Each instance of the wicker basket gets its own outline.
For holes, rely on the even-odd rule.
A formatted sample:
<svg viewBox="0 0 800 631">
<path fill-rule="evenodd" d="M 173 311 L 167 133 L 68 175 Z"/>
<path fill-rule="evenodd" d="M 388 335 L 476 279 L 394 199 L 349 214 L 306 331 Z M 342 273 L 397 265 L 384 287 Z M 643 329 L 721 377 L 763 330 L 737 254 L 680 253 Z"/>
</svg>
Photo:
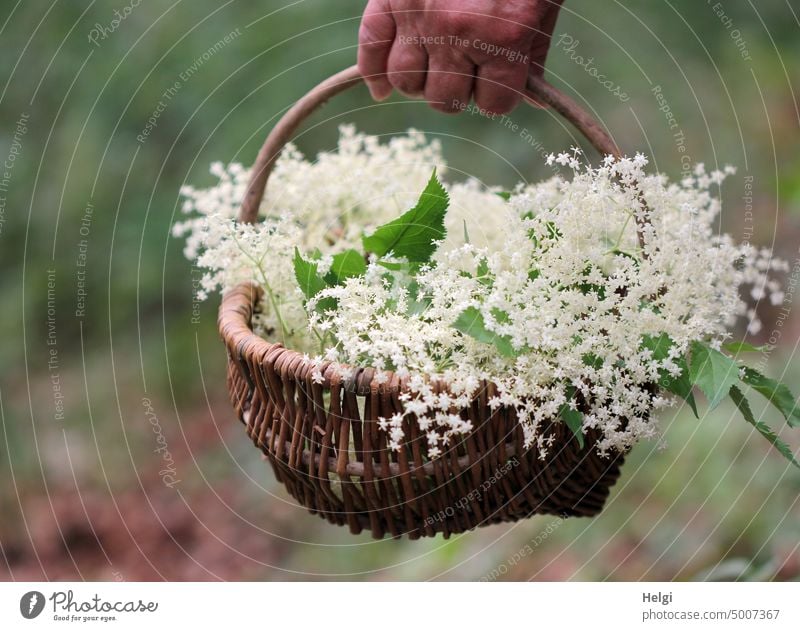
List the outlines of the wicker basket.
<svg viewBox="0 0 800 631">
<path fill-rule="evenodd" d="M 486 383 L 466 414 L 475 428 L 438 458 L 428 460 L 425 436 L 412 421 L 404 424 L 405 437 L 399 451 L 389 449 L 389 436 L 378 427 L 377 419 L 399 412 L 405 383 L 393 374 L 384 384 L 373 380 L 373 368 L 357 368 L 352 379 L 343 383 L 335 366 L 323 366 L 324 383 L 313 383 L 310 364 L 298 353 L 253 334 L 250 317 L 261 296 L 259 288 L 243 284 L 225 294 L 219 314 L 219 328 L 229 356 L 228 385 L 232 402 L 251 439 L 271 463 L 276 476 L 299 503 L 334 524 L 348 525 L 353 534 L 368 528 L 375 538 L 406 535 L 413 539 L 441 532 L 446 537 L 492 523 L 516 521 L 537 514 L 592 517 L 600 512 L 619 474 L 624 455 L 617 452 L 604 459 L 596 453 L 596 433 L 588 432 L 583 449 L 564 423 L 555 422 L 547 429 L 556 439 L 543 460 L 535 447 L 527 449 L 513 409 L 492 409 L 488 404 L 495 391 L 492 383 Z M 283 146 L 289 141 L 302 121 L 329 98 L 363 80 L 354 66 L 326 80 L 297 102 L 276 125 L 258 154 L 239 220 L 255 222 L 270 171 Z M 570 99 L 539 78 L 528 79 L 528 96 L 547 104 L 575 125 L 601 153 L 619 155 L 618 149 L 600 125 Z"/>
</svg>

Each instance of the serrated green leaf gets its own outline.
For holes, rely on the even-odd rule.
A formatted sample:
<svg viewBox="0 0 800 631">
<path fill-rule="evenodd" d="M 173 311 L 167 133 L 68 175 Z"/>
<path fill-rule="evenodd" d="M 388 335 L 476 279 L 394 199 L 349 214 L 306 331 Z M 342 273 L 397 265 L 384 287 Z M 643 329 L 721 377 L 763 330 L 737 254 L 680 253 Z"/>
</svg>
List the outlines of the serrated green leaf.
<svg viewBox="0 0 800 631">
<path fill-rule="evenodd" d="M 692 342 L 689 366 L 689 375 L 690 383 L 699 387 L 709 400 L 709 408 L 713 409 L 728 395 L 730 388 L 739 381 L 739 367 L 735 361 L 718 351 L 698 342 Z"/>
<path fill-rule="evenodd" d="M 294 265 L 295 276 L 299 287 L 306 299 L 306 301 L 312 298 L 321 291 L 329 286 L 323 278 L 319 275 L 317 262 L 312 261 L 308 261 L 304 259 L 297 248 L 295 248 Z M 335 299 L 328 297 L 318 302 L 316 306 L 316 310 L 321 313 L 336 307 L 336 303 Z"/>
<path fill-rule="evenodd" d="M 759 352 L 763 351 L 765 347 L 757 347 L 742 341 L 735 341 L 723 345 L 723 349 L 732 355 L 736 355 L 740 353 Z"/>
<path fill-rule="evenodd" d="M 426 263 L 430 260 L 436 248 L 435 242 L 445 238 L 444 218 L 449 202 L 449 196 L 437 178 L 435 169 L 416 206 L 398 218 L 378 228 L 369 236 L 364 236 L 362 240 L 365 251 L 384 256 L 390 252 L 399 257 L 403 257 L 413 263 Z"/>
<path fill-rule="evenodd" d="M 367 267 L 363 255 L 354 249 L 349 249 L 334 256 L 329 273 L 325 277 L 326 282 L 330 285 L 341 283 L 348 278 L 362 276 L 366 273 Z"/>
<path fill-rule="evenodd" d="M 737 386 L 733 385 L 730 389 L 730 396 L 740 411 L 747 422 L 754 426 L 759 433 L 765 438 L 788 460 L 795 466 L 800 469 L 800 463 L 795 457 L 790 447 L 778 437 L 770 427 L 764 423 L 755 419 L 749 404 L 745 396 Z"/>
<path fill-rule="evenodd" d="M 494 345 L 503 356 L 511 358 L 515 358 L 519 355 L 514 349 L 509 339 L 504 336 L 500 336 L 486 328 L 484 318 L 478 309 L 474 307 L 470 307 L 462 312 L 452 326 L 454 328 L 480 342 L 488 344 Z"/>
<path fill-rule="evenodd" d="M 684 358 L 675 358 L 674 362 L 682 370 L 678 376 L 674 376 L 664 369 L 659 370 L 659 386 L 665 390 L 683 398 L 691 408 L 695 416 L 699 418 L 695 400 L 692 390 L 693 386 L 689 376 L 689 369 Z M 642 346 L 651 350 L 655 359 L 662 360 L 667 359 L 670 349 L 674 346 L 674 342 L 667 334 L 663 333 L 657 337 L 644 336 Z"/>
<path fill-rule="evenodd" d="M 779 410 L 791 428 L 800 426 L 800 409 L 793 394 L 786 385 L 763 375 L 754 369 L 746 367 L 742 381 L 764 396 L 775 408 Z"/>
<path fill-rule="evenodd" d="M 328 286 L 324 279 L 319 275 L 317 263 L 312 261 L 308 261 L 304 259 L 297 248 L 295 248 L 294 265 L 294 269 L 297 282 L 304 296 L 309 299 L 316 295 L 320 291 Z"/>
</svg>

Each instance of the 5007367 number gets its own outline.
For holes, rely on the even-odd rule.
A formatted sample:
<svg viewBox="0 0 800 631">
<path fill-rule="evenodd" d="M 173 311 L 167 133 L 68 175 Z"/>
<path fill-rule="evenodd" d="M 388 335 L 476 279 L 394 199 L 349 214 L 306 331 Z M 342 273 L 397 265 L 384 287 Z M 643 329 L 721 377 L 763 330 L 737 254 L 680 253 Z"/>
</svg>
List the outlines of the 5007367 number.
<svg viewBox="0 0 800 631">
<path fill-rule="evenodd" d="M 730 611 L 729 620 L 777 620 L 780 613 L 780 609 L 736 609 Z"/>
</svg>

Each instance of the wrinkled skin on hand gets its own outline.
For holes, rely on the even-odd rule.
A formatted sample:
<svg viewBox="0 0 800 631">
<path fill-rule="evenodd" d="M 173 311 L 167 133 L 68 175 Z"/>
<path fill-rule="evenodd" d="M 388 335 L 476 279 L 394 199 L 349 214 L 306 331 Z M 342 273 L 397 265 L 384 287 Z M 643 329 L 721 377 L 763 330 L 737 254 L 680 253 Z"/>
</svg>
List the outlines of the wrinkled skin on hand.
<svg viewBox="0 0 800 631">
<path fill-rule="evenodd" d="M 363 16 L 359 34 L 358 64 L 375 99 L 383 100 L 395 89 L 408 96 L 426 99 L 434 108 L 446 112 L 459 112 L 473 98 L 479 107 L 489 112 L 500 114 L 508 113 L 519 103 L 528 73 L 541 74 L 562 0 L 369 0 Z"/>
</svg>

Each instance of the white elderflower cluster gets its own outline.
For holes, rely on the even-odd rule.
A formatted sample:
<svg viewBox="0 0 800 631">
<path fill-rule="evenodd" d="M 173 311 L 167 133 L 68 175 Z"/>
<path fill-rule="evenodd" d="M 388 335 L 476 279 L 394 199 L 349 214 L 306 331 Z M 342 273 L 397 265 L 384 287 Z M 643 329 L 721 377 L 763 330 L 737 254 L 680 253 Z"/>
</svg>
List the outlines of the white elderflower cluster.
<svg viewBox="0 0 800 631">
<path fill-rule="evenodd" d="M 201 189 L 186 185 L 181 189 L 183 213 L 189 216 L 173 225 L 173 236 L 185 238 L 184 255 L 205 270 L 197 297 L 203 301 L 211 292 L 227 290 L 242 282 L 255 282 L 269 293 L 253 324 L 259 332 L 300 351 L 316 350 L 316 340 L 307 334 L 307 320 L 291 266 L 295 246 L 304 252 L 318 249 L 324 256 L 321 264 L 330 263 L 330 253 L 359 245 L 364 232 L 397 216 L 416 200 L 435 167 L 440 174 L 447 170 L 438 141 L 428 141 L 422 133 L 413 129 L 382 144 L 378 137 L 357 133 L 352 125 L 341 126 L 337 151 L 320 153 L 315 161 L 306 160 L 293 144 L 287 145 L 276 164 L 260 208 L 260 224 L 253 227 L 235 222 L 252 171 L 239 164 L 212 163 L 210 173 L 219 181 L 213 186 Z M 498 188 L 488 189 L 472 179 L 455 185 L 451 191 L 452 207 L 448 217 L 448 234 L 462 235 L 464 220 L 475 226 L 475 239 L 497 239 L 496 225 L 481 225 L 484 213 L 493 213 L 504 206 Z"/>
<path fill-rule="evenodd" d="M 338 361 L 344 377 L 352 366 L 374 366 L 381 380 L 392 370 L 409 384 L 402 411 L 379 422 L 397 449 L 403 443 L 403 422 L 413 420 L 427 438 L 429 457 L 437 457 L 449 443 L 473 429 L 464 411 L 488 382 L 496 389 L 490 405 L 514 408 L 528 445 L 537 445 L 543 458 L 553 439 L 549 425 L 571 410 L 581 413 L 583 430 L 599 430 L 599 451 L 626 450 L 637 441 L 658 434 L 653 411 L 673 401 L 656 386 L 664 375 L 679 377 L 689 344 L 698 340 L 720 346 L 738 317 L 748 317 L 751 332 L 761 326 L 739 292 L 744 288 L 755 299 L 783 299 L 773 273 L 787 269 L 767 251 L 739 245 L 716 229 L 721 205 L 711 192 L 733 169 L 708 173 L 702 165 L 679 184 L 646 172 L 644 156 L 620 159 L 608 157 L 595 169 L 584 164 L 577 149 L 547 159 L 572 170 L 572 178 L 557 177 L 504 194 L 473 181 L 449 186 L 450 204 L 446 219 L 447 235 L 429 262 L 417 267 L 398 264 L 396 258 L 371 256 L 364 272 L 327 287 L 304 303 L 291 266 L 295 246 L 305 253 L 317 249 L 317 272 L 327 274 L 335 254 L 360 245 L 362 233 L 397 216 L 414 203 L 434 167 L 444 171 L 439 149 L 416 132 L 384 144 L 343 127 L 339 150 L 307 163 L 294 149 L 285 153 L 275 169 L 262 210 L 264 223 L 246 227 L 233 221 L 248 173 L 239 167 L 214 168 L 221 184 L 205 191 L 186 190 L 187 210 L 201 215 L 176 226 L 176 233 L 189 233 L 187 254 L 209 270 L 203 284 L 205 292 L 251 280 L 266 289 L 259 330 L 296 349 L 311 354 L 319 370 L 323 362 Z M 658 353 L 644 341 L 658 338 L 670 340 Z"/>
</svg>

